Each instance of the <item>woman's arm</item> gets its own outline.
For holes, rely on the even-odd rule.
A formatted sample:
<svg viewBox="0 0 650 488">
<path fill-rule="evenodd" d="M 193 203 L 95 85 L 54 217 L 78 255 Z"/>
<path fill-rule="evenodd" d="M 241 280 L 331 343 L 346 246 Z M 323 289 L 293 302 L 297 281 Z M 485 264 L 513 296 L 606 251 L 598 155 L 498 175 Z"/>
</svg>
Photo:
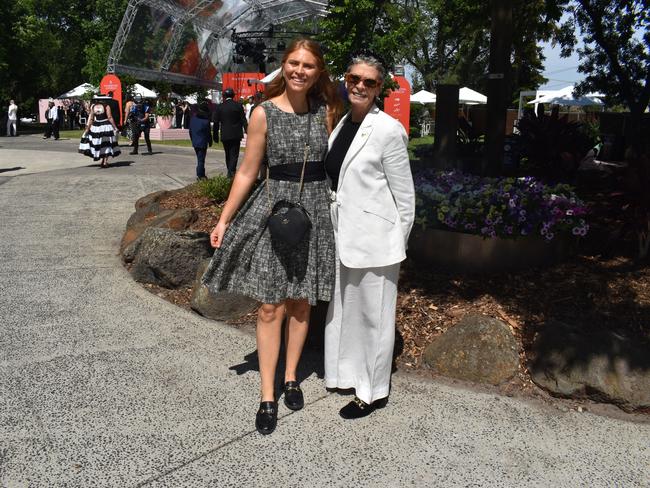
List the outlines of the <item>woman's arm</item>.
<svg viewBox="0 0 650 488">
<path fill-rule="evenodd" d="M 107 117 L 109 121 L 113 127 L 114 131 L 117 131 L 118 130 L 116 125 L 112 117 L 111 110 L 109 105 L 106 105 L 105 108 Z"/>
<path fill-rule="evenodd" d="M 217 249 L 221 246 L 225 232 L 235 214 L 247 198 L 253 185 L 257 179 L 265 152 L 267 127 L 264 108 L 258 107 L 253 112 L 248 127 L 246 146 L 243 162 L 235 175 L 228 198 L 222 212 L 218 223 L 210 235 L 211 245 Z"/>
<path fill-rule="evenodd" d="M 385 175 L 397 209 L 404 238 L 407 242 L 413 223 L 415 214 L 415 196 L 414 187 L 407 147 L 408 143 L 408 138 L 402 125 L 398 122 L 395 129 L 386 140 L 382 156 L 382 163 Z"/>
<path fill-rule="evenodd" d="M 89 132 L 91 126 L 94 121 L 94 113 L 91 106 L 90 112 L 89 114 L 87 123 L 85 129 L 85 133 Z"/>
</svg>

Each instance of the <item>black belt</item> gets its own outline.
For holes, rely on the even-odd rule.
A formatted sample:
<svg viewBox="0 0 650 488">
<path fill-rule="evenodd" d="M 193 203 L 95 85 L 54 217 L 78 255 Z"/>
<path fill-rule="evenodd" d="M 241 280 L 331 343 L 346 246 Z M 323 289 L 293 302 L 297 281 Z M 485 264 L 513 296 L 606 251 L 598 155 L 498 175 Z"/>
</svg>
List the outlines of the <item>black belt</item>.
<svg viewBox="0 0 650 488">
<path fill-rule="evenodd" d="M 269 179 L 283 181 L 290 181 L 299 182 L 302 169 L 303 163 L 289 163 L 280 165 L 272 166 L 269 169 Z M 323 181 L 327 178 L 323 161 L 308 161 L 305 165 L 304 182 Z"/>
</svg>

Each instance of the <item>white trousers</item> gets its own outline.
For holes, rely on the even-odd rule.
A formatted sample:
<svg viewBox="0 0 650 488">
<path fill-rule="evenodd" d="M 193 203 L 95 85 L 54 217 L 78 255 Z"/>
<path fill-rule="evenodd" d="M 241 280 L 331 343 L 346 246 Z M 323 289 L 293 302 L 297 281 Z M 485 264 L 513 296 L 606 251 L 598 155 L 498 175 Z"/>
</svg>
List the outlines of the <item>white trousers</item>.
<svg viewBox="0 0 650 488">
<path fill-rule="evenodd" d="M 400 263 L 382 267 L 359 269 L 348 268 L 341 264 L 337 254 L 336 275 L 334 295 L 328 310 L 325 332 L 325 379 L 327 387 L 343 389 L 354 388 L 356 396 L 368 404 L 388 396 L 389 392 L 395 333 L 395 321 L 397 294 L 397 286 Z"/>
<path fill-rule="evenodd" d="M 15 120 L 8 119 L 7 122 L 7 127 L 6 125 L 7 130 L 6 135 L 11 137 L 12 133 L 12 128 L 13 130 L 13 135 L 17 135 L 17 131 L 16 122 L 18 122 L 14 119 Z"/>
</svg>

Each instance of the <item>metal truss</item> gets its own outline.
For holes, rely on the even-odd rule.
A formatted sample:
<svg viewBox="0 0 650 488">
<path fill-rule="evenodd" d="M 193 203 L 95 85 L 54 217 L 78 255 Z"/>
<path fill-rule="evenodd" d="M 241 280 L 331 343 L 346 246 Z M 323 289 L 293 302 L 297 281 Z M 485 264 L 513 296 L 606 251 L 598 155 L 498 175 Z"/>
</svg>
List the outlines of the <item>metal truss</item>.
<svg viewBox="0 0 650 488">
<path fill-rule="evenodd" d="M 120 25 L 112 46 L 107 62 L 107 73 L 115 73 L 115 65 L 121 55 L 123 49 L 132 25 L 136 16 L 141 0 L 130 0 Z"/>
<path fill-rule="evenodd" d="M 202 86 L 208 88 L 217 89 L 221 89 L 221 83 L 217 81 L 204 80 L 191 76 L 165 71 L 161 72 L 145 68 L 140 68 L 119 64 L 115 64 L 116 73 L 131 75 L 139 80 L 160 81 L 166 81 L 174 84 Z"/>
<path fill-rule="evenodd" d="M 167 71 L 176 54 L 187 21 L 192 20 L 199 13 L 210 4 L 213 3 L 213 0 L 199 0 L 191 9 L 187 10 L 183 18 L 179 19 L 177 23 L 174 24 L 171 36 L 160 65 L 160 69 Z"/>
<path fill-rule="evenodd" d="M 328 1 L 324 0 L 239 0 L 248 6 L 232 18 L 224 22 L 223 16 L 215 15 L 207 16 L 199 14 L 217 0 L 198 0 L 192 7 L 184 9 L 171 0 L 129 0 L 126 10 L 115 38 L 107 62 L 107 73 L 128 73 L 141 79 L 154 80 L 165 80 L 176 83 L 214 87 L 216 82 L 201 80 L 209 64 L 210 53 L 216 40 L 230 38 L 239 25 L 246 26 L 245 31 L 251 31 L 250 27 L 261 30 L 293 20 L 306 17 L 323 16 L 327 14 Z M 129 66 L 118 64 L 126 42 L 140 7 L 148 6 L 169 16 L 173 22 L 172 32 L 159 66 L 159 70 Z M 211 33 L 201 50 L 203 55 L 195 77 L 176 74 L 168 71 L 178 49 L 188 22 Z"/>
</svg>

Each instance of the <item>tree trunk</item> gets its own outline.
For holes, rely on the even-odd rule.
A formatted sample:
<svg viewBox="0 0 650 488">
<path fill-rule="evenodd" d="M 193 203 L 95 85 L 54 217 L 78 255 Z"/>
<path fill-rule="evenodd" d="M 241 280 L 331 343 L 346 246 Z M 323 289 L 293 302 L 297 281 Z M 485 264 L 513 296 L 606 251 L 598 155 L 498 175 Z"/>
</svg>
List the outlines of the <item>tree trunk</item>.
<svg viewBox="0 0 650 488">
<path fill-rule="evenodd" d="M 491 31 L 488 85 L 486 148 L 486 155 L 487 159 L 484 173 L 491 175 L 499 175 L 502 169 L 507 109 L 509 104 L 508 95 L 508 89 L 510 81 L 510 58 L 512 42 L 512 3 L 508 0 L 491 0 Z"/>
<path fill-rule="evenodd" d="M 436 105 L 434 147 L 434 167 L 442 169 L 450 169 L 456 167 L 457 159 L 457 148 L 456 139 L 458 124 L 458 109 L 459 89 L 458 85 L 454 85 L 438 84 L 436 90 Z"/>
</svg>

